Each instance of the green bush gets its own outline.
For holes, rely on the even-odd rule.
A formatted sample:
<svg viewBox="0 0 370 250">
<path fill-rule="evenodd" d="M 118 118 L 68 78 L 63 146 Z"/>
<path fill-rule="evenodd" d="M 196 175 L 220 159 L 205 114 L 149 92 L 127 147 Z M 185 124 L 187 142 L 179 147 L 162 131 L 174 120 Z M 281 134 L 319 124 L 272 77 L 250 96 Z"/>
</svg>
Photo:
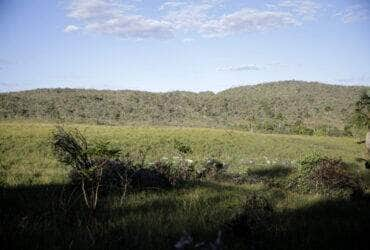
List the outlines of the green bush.
<svg viewBox="0 0 370 250">
<path fill-rule="evenodd" d="M 297 171 L 290 178 L 290 184 L 296 187 L 300 192 L 307 192 L 320 193 L 326 195 L 337 195 L 354 198 L 362 195 L 364 191 L 364 187 L 361 179 L 349 171 L 349 166 L 340 159 L 333 159 L 322 156 L 317 153 L 312 153 L 305 156 L 299 163 Z"/>
</svg>

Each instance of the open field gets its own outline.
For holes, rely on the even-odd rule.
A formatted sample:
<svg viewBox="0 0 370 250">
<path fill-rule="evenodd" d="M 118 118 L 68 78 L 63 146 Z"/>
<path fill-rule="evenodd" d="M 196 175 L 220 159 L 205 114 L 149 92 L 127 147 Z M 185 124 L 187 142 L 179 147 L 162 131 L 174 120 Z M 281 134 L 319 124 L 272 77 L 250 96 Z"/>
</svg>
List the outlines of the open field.
<svg viewBox="0 0 370 250">
<path fill-rule="evenodd" d="M 191 146 L 193 152 L 186 156 L 198 165 L 210 158 L 215 158 L 227 163 L 233 172 L 244 172 L 248 169 L 260 165 L 293 164 L 308 153 L 317 152 L 330 157 L 341 158 L 348 163 L 356 165 L 355 159 L 363 157 L 364 150 L 362 145 L 357 144 L 354 138 L 344 137 L 326 137 L 248 133 L 234 130 L 191 128 L 157 127 L 126 127 L 112 126 L 80 125 L 66 124 L 65 128 L 77 128 L 84 133 L 90 141 L 108 140 L 135 161 L 141 161 L 144 155 L 147 163 L 159 160 L 164 157 L 170 158 L 178 155 L 174 147 L 174 139 L 183 141 Z M 57 124 L 48 123 L 0 122 L 1 181 L 6 185 L 33 184 L 59 184 L 65 182 L 66 168 L 58 163 L 52 153 L 49 141 L 51 132 Z"/>
<path fill-rule="evenodd" d="M 228 164 L 230 173 L 251 173 L 257 180 L 238 184 L 228 181 L 207 180 L 190 182 L 175 188 L 160 190 L 134 190 L 128 193 L 122 201 L 122 192 L 113 192 L 101 197 L 97 210 L 91 215 L 81 200 L 74 200 L 67 183 L 68 169 L 56 160 L 52 152 L 50 135 L 56 124 L 16 122 L 0 122 L 0 164 L 1 168 L 0 211 L 0 240 L 5 249 L 172 249 L 182 239 L 192 239 L 192 244 L 185 249 L 367 249 L 369 238 L 370 201 L 367 186 L 363 198 L 353 199 L 337 196 L 333 197 L 317 193 L 302 193 L 285 186 L 297 166 L 297 162 L 310 152 L 318 152 L 333 158 L 340 157 L 351 166 L 351 171 L 361 176 L 368 184 L 370 179 L 366 169 L 354 160 L 363 155 L 363 146 L 357 144 L 353 138 L 345 137 L 340 138 L 290 135 L 270 135 L 218 129 L 159 127 L 122 127 L 66 124 L 66 129 L 78 128 L 92 142 L 104 139 L 122 150 L 125 155 L 136 162 L 144 161 L 148 164 L 164 157 L 176 157 L 178 153 L 174 148 L 174 139 L 185 142 L 193 151 L 185 156 L 194 161 L 197 169 L 209 158 L 216 158 Z M 195 248 L 196 243 L 202 243 L 205 248 Z M 220 248 L 211 248 L 211 243 Z M 218 233 L 221 243 L 217 243 Z"/>
</svg>

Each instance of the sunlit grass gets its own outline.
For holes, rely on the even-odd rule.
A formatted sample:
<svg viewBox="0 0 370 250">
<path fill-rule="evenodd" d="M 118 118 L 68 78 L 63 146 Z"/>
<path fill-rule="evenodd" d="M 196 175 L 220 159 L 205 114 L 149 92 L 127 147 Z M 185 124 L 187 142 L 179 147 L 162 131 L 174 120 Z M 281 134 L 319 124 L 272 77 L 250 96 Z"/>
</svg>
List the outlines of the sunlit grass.
<svg viewBox="0 0 370 250">
<path fill-rule="evenodd" d="M 358 145 L 353 138 L 318 137 L 312 136 L 262 134 L 220 129 L 195 128 L 157 127 L 129 127 L 68 124 L 63 126 L 71 129 L 77 128 L 91 141 L 105 140 L 122 149 L 123 153 L 135 161 L 141 161 L 143 156 L 142 152 L 145 151 L 145 161 L 149 163 L 165 157 L 169 158 L 177 155 L 174 145 L 174 139 L 183 141 L 191 146 L 193 152 L 186 157 L 194 160 L 199 167 L 209 158 L 216 158 L 227 163 L 231 172 L 243 172 L 261 166 L 281 164 L 294 165 L 296 161 L 308 153 L 315 151 L 331 157 L 340 158 L 349 163 L 356 165 L 355 159 L 362 156 L 363 152 L 362 145 Z M 1 180 L 5 185 L 62 183 L 66 181 L 66 167 L 57 162 L 52 154 L 49 139 L 51 131 L 55 128 L 56 124 L 46 123 L 0 122 L 0 150 Z"/>
</svg>

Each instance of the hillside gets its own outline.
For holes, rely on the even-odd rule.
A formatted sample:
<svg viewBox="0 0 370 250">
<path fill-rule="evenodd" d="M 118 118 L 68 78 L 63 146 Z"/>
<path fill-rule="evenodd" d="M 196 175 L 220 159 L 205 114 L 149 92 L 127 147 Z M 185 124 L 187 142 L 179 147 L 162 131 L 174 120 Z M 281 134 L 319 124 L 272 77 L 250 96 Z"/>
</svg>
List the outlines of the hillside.
<svg viewBox="0 0 370 250">
<path fill-rule="evenodd" d="M 355 109 L 355 104 L 363 90 L 370 88 L 357 86 L 340 86 L 309 82 L 285 81 L 232 88 L 218 93 L 208 92 L 195 93 L 181 91 L 162 93 L 155 93 L 140 91 L 121 91 L 69 89 L 44 89 L 0 94 L 0 119 L 30 119 L 105 124 L 125 124 L 187 126 L 218 127 L 228 127 L 241 128 L 249 130 L 261 130 L 288 133 L 294 130 L 298 133 L 310 133 L 318 129 L 325 130 L 343 130 L 345 126 Z"/>
</svg>

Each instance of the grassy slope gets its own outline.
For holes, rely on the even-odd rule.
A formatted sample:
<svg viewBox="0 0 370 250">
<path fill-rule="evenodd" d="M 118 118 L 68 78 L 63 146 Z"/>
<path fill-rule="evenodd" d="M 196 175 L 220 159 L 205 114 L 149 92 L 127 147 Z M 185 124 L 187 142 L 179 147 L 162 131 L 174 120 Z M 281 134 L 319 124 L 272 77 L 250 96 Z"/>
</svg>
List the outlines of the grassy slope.
<svg viewBox="0 0 370 250">
<path fill-rule="evenodd" d="M 298 121 L 302 121 L 308 127 L 333 126 L 343 129 L 354 109 L 354 105 L 360 94 L 367 87 L 351 87 L 293 81 L 287 81 L 228 89 L 219 93 L 205 92 L 200 93 L 184 92 L 155 93 L 136 91 L 108 91 L 65 89 L 45 89 L 11 93 L 0 94 L 0 119 L 9 118 L 30 118 L 42 120 L 63 120 L 68 121 L 113 124 L 124 124 L 173 125 L 211 127 L 248 127 L 251 122 L 255 124 L 262 124 L 267 120 L 275 124 L 293 124 Z"/>
<path fill-rule="evenodd" d="M 344 138 L 286 135 L 274 135 L 253 133 L 219 129 L 195 128 L 178 128 L 128 127 L 85 125 L 75 125 L 71 124 L 66 126 L 72 128 L 76 127 L 82 131 L 90 141 L 105 139 L 122 148 L 124 153 L 129 153 L 131 158 L 137 161 L 141 161 L 140 150 L 147 150 L 146 162 L 151 162 L 164 157 L 172 157 L 177 155 L 174 149 L 174 140 L 178 139 L 191 145 L 194 152 L 186 157 L 196 161 L 198 166 L 208 158 L 214 157 L 228 163 L 231 171 L 243 172 L 258 165 L 279 164 L 293 163 L 309 152 L 317 151 L 332 157 L 340 157 L 346 161 L 355 165 L 355 158 L 363 156 L 363 146 L 357 144 L 353 138 Z M 40 184 L 61 183 L 65 181 L 66 169 L 57 162 L 53 157 L 48 139 L 51 131 L 55 128 L 55 124 L 18 122 L 0 122 L 0 176 L 4 183 L 9 185 L 26 184 Z"/>
<path fill-rule="evenodd" d="M 66 170 L 53 159 L 48 142 L 50 131 L 54 128 L 53 124 L 32 123 L 0 122 L 0 152 L 1 176 L 7 185 L 0 187 L 0 244 L 6 249 L 173 249 L 174 244 L 187 232 L 192 236 L 195 242 L 210 240 L 214 241 L 219 230 L 222 229 L 222 241 L 227 249 L 366 249 L 370 242 L 367 233 L 370 229 L 368 223 L 363 223 L 370 217 L 370 197 L 357 201 L 330 199 L 321 195 L 299 194 L 293 191 L 269 185 L 269 182 L 238 185 L 229 183 L 209 182 L 190 184 L 177 189 L 158 191 L 148 190 L 131 193 L 121 202 L 121 193 L 113 193 L 101 198 L 98 209 L 92 221 L 89 217 L 84 204 L 69 202 L 69 193 L 62 184 L 66 181 Z M 200 161 L 212 154 L 228 161 L 235 171 L 245 171 L 249 168 L 257 169 L 263 165 L 267 165 L 265 155 L 272 161 L 295 160 L 311 150 L 317 150 L 331 156 L 342 157 L 348 162 L 354 163 L 354 158 L 361 155 L 362 147 L 349 138 L 315 137 L 257 134 L 217 129 L 169 128 L 145 128 L 75 125 L 71 124 L 67 127 L 77 127 L 85 133 L 90 140 L 107 139 L 118 145 L 135 157 L 136 152 L 145 145 L 152 145 L 151 153 L 147 156 L 149 161 L 174 154 L 173 147 L 173 138 L 190 142 L 195 153 L 188 157 Z M 240 212 L 247 196 L 254 194 L 265 196 L 274 209 L 274 214 L 270 219 L 260 218 L 261 233 L 255 232 L 253 237 L 244 232 L 244 237 L 234 239 L 225 226 Z M 286 173 L 276 173 L 274 165 L 263 168 L 262 174 L 278 180 L 286 177 Z M 242 159 L 253 159 L 259 165 L 241 163 Z"/>
</svg>

